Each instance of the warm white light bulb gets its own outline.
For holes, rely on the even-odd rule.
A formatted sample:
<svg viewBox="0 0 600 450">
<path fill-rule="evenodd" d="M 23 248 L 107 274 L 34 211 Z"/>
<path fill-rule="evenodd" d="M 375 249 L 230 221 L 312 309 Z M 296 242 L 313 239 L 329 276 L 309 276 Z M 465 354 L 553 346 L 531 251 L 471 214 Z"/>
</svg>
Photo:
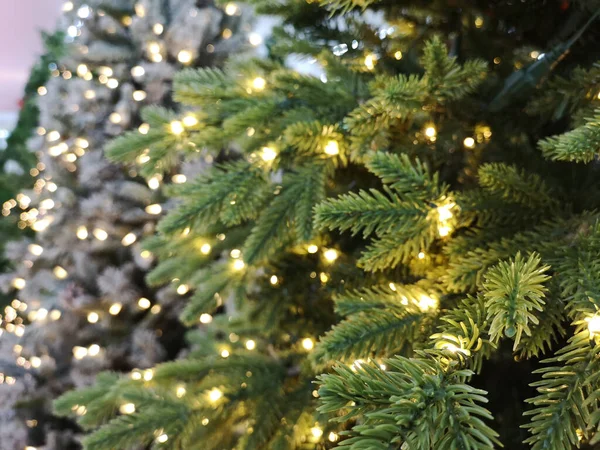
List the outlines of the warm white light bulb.
<svg viewBox="0 0 600 450">
<path fill-rule="evenodd" d="M 263 161 L 268 162 L 272 161 L 277 157 L 277 153 L 276 150 L 271 147 L 263 147 L 262 150 L 261 155 L 261 159 L 262 157 Z"/>
<path fill-rule="evenodd" d="M 302 347 L 306 350 L 312 350 L 314 347 L 314 341 L 310 338 L 304 338 L 302 341 Z"/>
<path fill-rule="evenodd" d="M 86 227 L 84 226 L 80 226 L 77 228 L 76 237 L 77 235 L 78 239 L 83 240 L 87 239 L 88 235 L 88 231 Z"/>
<path fill-rule="evenodd" d="M 182 134 L 184 131 L 184 127 L 181 121 L 174 121 L 170 123 L 170 127 L 171 131 L 173 134 L 178 135 Z"/>
<path fill-rule="evenodd" d="M 130 232 L 122 238 L 121 242 L 123 246 L 128 246 L 134 243 L 137 239 L 136 235 L 132 232 Z"/>
<path fill-rule="evenodd" d="M 475 141 L 472 137 L 468 137 L 464 139 L 463 143 L 466 148 L 473 148 L 475 145 Z"/>
<path fill-rule="evenodd" d="M 245 344 L 246 348 L 249 350 L 254 350 L 256 348 L 256 344 L 254 340 L 247 340 Z"/>
<path fill-rule="evenodd" d="M 101 241 L 105 241 L 108 237 L 108 233 L 104 230 L 100 228 L 96 228 L 93 230 L 93 234 L 95 238 Z"/>
<path fill-rule="evenodd" d="M 214 388 L 210 390 L 208 394 L 209 400 L 214 403 L 215 402 L 222 398 L 223 394 L 221 390 L 217 388 Z"/>
<path fill-rule="evenodd" d="M 43 252 L 43 247 L 39 246 L 41 245 L 34 244 L 30 244 L 28 247 L 28 251 L 32 254 L 36 256 L 40 256 Z"/>
<path fill-rule="evenodd" d="M 339 256 L 338 252 L 334 249 L 327 249 L 323 254 L 323 255 L 326 260 L 326 261 L 331 263 L 335 261 Z"/>
<path fill-rule="evenodd" d="M 119 408 L 119 412 L 122 414 L 133 414 L 136 410 L 135 405 L 132 403 L 128 403 L 121 405 Z"/>
<path fill-rule="evenodd" d="M 594 337 L 594 335 L 600 333 L 600 315 L 594 315 L 588 322 L 588 328 L 590 335 L 590 337 Z"/>
<path fill-rule="evenodd" d="M 207 255 L 210 254 L 211 250 L 211 245 L 207 243 L 206 243 L 201 246 L 200 250 L 203 255 Z"/>
<path fill-rule="evenodd" d="M 122 309 L 122 304 L 117 302 L 112 304 L 109 309 L 109 314 L 114 315 L 118 315 Z"/>
<path fill-rule="evenodd" d="M 308 253 L 313 254 L 317 253 L 319 248 L 318 247 L 317 245 L 312 244 L 307 247 L 307 249 Z"/>
<path fill-rule="evenodd" d="M 205 313 L 200 316 L 200 322 L 204 324 L 208 324 L 212 322 L 213 318 L 212 315 Z"/>
<path fill-rule="evenodd" d="M 339 144 L 338 142 L 334 140 L 329 140 L 324 149 L 324 152 L 328 155 L 334 156 L 339 154 Z"/>
<path fill-rule="evenodd" d="M 257 77 L 252 80 L 252 87 L 256 90 L 260 91 L 264 89 L 266 86 L 266 81 L 264 78 L 260 77 Z"/>
<path fill-rule="evenodd" d="M 138 306 L 142 309 L 148 309 L 151 305 L 151 303 L 149 299 L 143 297 L 138 300 Z"/>
<path fill-rule="evenodd" d="M 161 213 L 162 212 L 162 208 L 160 204 L 151 204 L 153 205 L 148 205 L 145 209 L 145 211 L 149 214 L 153 215 L 157 215 Z"/>
<path fill-rule="evenodd" d="M 436 136 L 437 132 L 436 128 L 432 126 L 429 126 L 425 128 L 425 135 L 430 138 L 434 138 Z"/>
<path fill-rule="evenodd" d="M 238 259 L 234 261 L 233 265 L 233 269 L 237 271 L 240 271 L 244 269 L 245 265 L 245 263 L 240 259 Z"/>
<path fill-rule="evenodd" d="M 95 312 L 90 312 L 87 316 L 87 318 L 88 322 L 94 324 L 98 322 L 99 320 L 99 314 Z"/>
<path fill-rule="evenodd" d="M 181 50 L 178 54 L 177 58 L 179 59 L 177 60 L 183 64 L 187 64 L 191 63 L 193 59 L 193 55 L 191 51 L 187 50 Z"/>
<path fill-rule="evenodd" d="M 59 266 L 55 266 L 53 270 L 55 277 L 61 280 L 66 279 L 68 275 L 68 273 L 63 267 Z"/>
</svg>

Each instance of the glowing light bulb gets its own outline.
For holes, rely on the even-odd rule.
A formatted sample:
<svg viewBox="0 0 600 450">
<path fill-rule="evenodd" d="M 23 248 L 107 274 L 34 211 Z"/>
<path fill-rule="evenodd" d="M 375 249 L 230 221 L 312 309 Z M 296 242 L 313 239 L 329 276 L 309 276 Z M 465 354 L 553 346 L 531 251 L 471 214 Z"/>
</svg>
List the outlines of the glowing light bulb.
<svg viewBox="0 0 600 450">
<path fill-rule="evenodd" d="M 217 388 L 212 388 L 208 393 L 208 397 L 211 402 L 217 402 L 218 400 L 222 398 L 223 394 L 221 390 Z"/>
<path fill-rule="evenodd" d="M 339 256 L 338 252 L 334 249 L 327 249 L 323 254 L 323 255 L 326 260 L 326 261 L 331 263 L 335 261 Z"/>
<path fill-rule="evenodd" d="M 108 80 L 106 84 L 108 88 L 112 89 L 116 89 L 119 85 L 119 84 L 118 80 L 112 78 Z"/>
<path fill-rule="evenodd" d="M 468 137 L 464 139 L 463 144 L 466 148 L 473 148 L 475 145 L 475 141 L 472 137 Z"/>
<path fill-rule="evenodd" d="M 589 319 L 588 324 L 588 330 L 590 334 L 590 338 L 593 338 L 595 334 L 596 334 L 600 333 L 600 315 L 596 315 Z"/>
<path fill-rule="evenodd" d="M 113 303 L 109 308 L 109 314 L 113 315 L 117 315 L 121 312 L 122 308 L 122 304 L 117 302 L 118 303 Z"/>
<path fill-rule="evenodd" d="M 260 91 L 266 88 L 266 81 L 264 78 L 260 77 L 257 77 L 252 80 L 252 86 L 255 90 Z"/>
<path fill-rule="evenodd" d="M 57 131 L 51 131 L 48 133 L 46 138 L 48 142 L 54 142 L 60 139 L 61 138 L 61 134 Z"/>
<path fill-rule="evenodd" d="M 75 358 L 75 359 L 80 360 L 87 356 L 88 352 L 88 349 L 84 347 L 76 346 L 72 348 L 72 351 Z"/>
<path fill-rule="evenodd" d="M 438 304 L 437 300 L 431 297 L 424 295 L 422 295 L 419 300 L 417 305 L 423 312 L 436 308 Z"/>
<path fill-rule="evenodd" d="M 200 250 L 203 255 L 207 255 L 210 254 L 211 250 L 212 249 L 210 244 L 206 243 L 201 246 Z"/>
<path fill-rule="evenodd" d="M 417 256 L 419 260 L 420 258 L 421 260 L 425 258 L 425 256 L 426 256 L 424 252 L 419 252 Z"/>
<path fill-rule="evenodd" d="M 153 27 L 153 31 L 156 35 L 160 35 L 162 34 L 164 30 L 164 26 L 162 24 L 158 23 L 156 23 Z"/>
<path fill-rule="evenodd" d="M 93 234 L 95 238 L 101 241 L 105 241 L 108 237 L 108 233 L 104 230 L 100 228 L 96 228 L 93 230 Z"/>
<path fill-rule="evenodd" d="M 100 352 L 100 346 L 96 344 L 92 344 L 88 349 L 88 354 L 91 356 L 97 356 Z"/>
<path fill-rule="evenodd" d="M 122 238 L 121 242 L 123 246 L 128 246 L 134 243 L 137 239 L 136 235 L 132 232 L 130 232 Z"/>
<path fill-rule="evenodd" d="M 230 354 L 228 350 L 222 350 L 220 355 L 221 355 L 222 358 L 226 358 L 230 356 Z"/>
<path fill-rule="evenodd" d="M 377 56 L 373 54 L 369 54 L 368 56 L 367 54 L 364 60 L 364 64 L 368 70 L 373 70 L 377 61 Z"/>
<path fill-rule="evenodd" d="M 148 205 L 145 209 L 145 211 L 149 214 L 153 215 L 157 215 L 161 213 L 162 212 L 162 208 L 160 204 L 151 204 L 153 205 Z"/>
<path fill-rule="evenodd" d="M 336 442 L 339 438 L 339 436 L 335 433 L 334 432 L 330 432 L 328 436 L 328 440 L 331 442 Z"/>
<path fill-rule="evenodd" d="M 437 134 L 437 131 L 435 127 L 430 125 L 425 128 L 425 135 L 429 138 L 435 138 Z"/>
<path fill-rule="evenodd" d="M 180 295 L 184 295 L 189 292 L 190 287 L 186 284 L 182 284 L 178 286 L 176 292 Z"/>
<path fill-rule="evenodd" d="M 63 4 L 62 9 L 65 12 L 69 12 L 73 10 L 74 6 L 73 2 L 71 1 L 67 1 Z"/>
<path fill-rule="evenodd" d="M 400 51 L 396 51 L 394 54 L 395 59 L 397 60 L 401 60 L 403 56 L 402 52 Z"/>
<path fill-rule="evenodd" d="M 253 46 L 258 46 L 262 44 L 263 40 L 262 36 L 259 34 L 254 32 L 249 34 L 248 39 L 249 43 Z"/>
<path fill-rule="evenodd" d="M 181 121 L 174 121 L 170 123 L 170 127 L 171 131 L 173 134 L 178 135 L 182 134 L 184 131 L 184 127 Z"/>
<path fill-rule="evenodd" d="M 227 15 L 231 16 L 235 15 L 238 11 L 238 6 L 234 3 L 227 3 L 225 7 L 225 11 Z"/>
<path fill-rule="evenodd" d="M 306 350 L 312 350 L 314 347 L 314 341 L 310 338 L 304 338 L 302 341 L 302 347 Z"/>
<path fill-rule="evenodd" d="M 77 238 L 81 240 L 83 240 L 87 239 L 88 235 L 88 231 L 86 227 L 84 226 L 79 226 L 77 229 L 76 234 Z"/>
<path fill-rule="evenodd" d="M 119 113 L 115 112 L 113 112 L 109 117 L 110 122 L 114 124 L 118 124 L 122 121 L 122 117 Z"/>
<path fill-rule="evenodd" d="M 90 90 L 85 91 L 84 96 L 86 99 L 91 100 L 95 98 L 96 97 L 96 93 L 95 91 L 90 89 Z"/>
<path fill-rule="evenodd" d="M 63 267 L 59 266 L 55 266 L 53 270 L 55 277 L 61 280 L 64 279 L 66 279 L 68 275 L 68 273 Z"/>
<path fill-rule="evenodd" d="M 313 254 L 317 253 L 319 249 L 317 245 L 312 244 L 307 247 L 307 252 L 311 254 Z"/>
<path fill-rule="evenodd" d="M 141 90 L 137 90 L 133 92 L 132 96 L 134 100 L 140 102 L 146 99 L 147 95 L 147 94 L 145 91 Z"/>
<path fill-rule="evenodd" d="M 254 350 L 256 348 L 256 344 L 254 340 L 247 340 L 245 344 L 245 347 L 249 350 Z"/>
<path fill-rule="evenodd" d="M 338 142 L 334 140 L 329 140 L 324 149 L 324 152 L 328 155 L 334 156 L 339 154 L 339 146 Z"/>
<path fill-rule="evenodd" d="M 315 426 L 311 428 L 311 433 L 314 438 L 317 439 L 321 438 L 321 437 L 323 434 L 323 430 L 317 425 L 315 425 Z"/>
<path fill-rule="evenodd" d="M 146 11 L 144 5 L 140 3 L 136 3 L 135 6 L 135 14 L 142 18 L 145 17 L 146 13 Z"/>
<path fill-rule="evenodd" d="M 38 356 L 34 356 L 30 358 L 30 362 L 33 368 L 38 368 L 40 367 L 42 362 L 41 358 L 37 357 Z"/>
<path fill-rule="evenodd" d="M 245 265 L 245 263 L 240 259 L 238 259 L 234 261 L 233 265 L 233 269 L 237 271 L 240 271 L 244 269 Z"/>
<path fill-rule="evenodd" d="M 451 231 L 451 228 L 447 226 L 441 226 L 439 227 L 438 228 L 438 232 L 440 237 L 445 237 L 449 235 Z"/>
<path fill-rule="evenodd" d="M 276 275 L 272 275 L 270 278 L 270 283 L 273 285 L 277 285 L 279 281 L 277 276 Z"/>
<path fill-rule="evenodd" d="M 98 322 L 99 318 L 99 314 L 95 312 L 90 312 L 87 316 L 87 318 L 88 322 L 94 324 Z"/>
<path fill-rule="evenodd" d="M 34 244 L 30 244 L 28 247 L 28 251 L 32 254 L 36 256 L 40 256 L 43 252 L 43 247 L 39 246 L 41 245 Z"/>
<path fill-rule="evenodd" d="M 25 279 L 21 278 L 16 278 L 12 280 L 12 285 L 15 289 L 19 290 L 23 289 L 26 285 L 26 283 Z"/>
<path fill-rule="evenodd" d="M 60 319 L 61 315 L 62 315 L 60 311 L 58 310 L 52 310 L 50 313 L 50 319 L 55 321 L 59 319 Z"/>
<path fill-rule="evenodd" d="M 187 127 L 192 127 L 198 124 L 199 123 L 197 118 L 196 117 L 191 115 L 186 115 L 182 120 L 183 124 Z"/>
<path fill-rule="evenodd" d="M 177 60 L 183 64 L 187 64 L 191 63 L 193 59 L 193 55 L 191 51 L 187 50 L 181 50 L 178 54 L 177 58 L 179 59 Z"/>
<path fill-rule="evenodd" d="M 455 203 L 451 203 L 438 207 L 437 209 L 439 221 L 446 221 L 452 218 L 454 214 L 450 211 L 455 205 Z"/>
<path fill-rule="evenodd" d="M 241 251 L 238 249 L 232 249 L 230 253 L 230 256 L 235 259 L 238 259 L 241 255 Z"/>
<path fill-rule="evenodd" d="M 121 405 L 119 408 L 119 412 L 122 414 L 133 414 L 136 410 L 136 408 L 134 404 L 132 403 L 128 403 Z"/>
<path fill-rule="evenodd" d="M 277 154 L 276 150 L 271 147 L 263 147 L 261 153 L 261 157 L 265 162 L 269 162 L 274 160 L 277 156 Z"/>
<path fill-rule="evenodd" d="M 47 94 L 47 88 L 43 86 L 40 86 L 37 90 L 38 95 L 43 96 Z"/>
<path fill-rule="evenodd" d="M 89 6 L 85 5 L 84 5 L 78 9 L 77 14 L 81 19 L 85 19 L 89 17 L 91 13 L 91 10 Z"/>
<path fill-rule="evenodd" d="M 176 395 L 178 398 L 182 398 L 186 394 L 186 390 L 185 387 L 181 386 L 178 386 L 176 390 Z"/>
<path fill-rule="evenodd" d="M 396 285 L 392 282 L 390 282 L 389 285 L 390 289 L 395 292 L 397 291 Z"/>
<path fill-rule="evenodd" d="M 200 317 L 200 322 L 204 324 L 207 324 L 211 323 L 213 319 L 212 315 L 204 313 Z"/>
<path fill-rule="evenodd" d="M 138 300 L 138 306 L 142 309 L 146 309 L 150 308 L 151 304 L 150 300 L 146 298 L 143 297 Z"/>
<path fill-rule="evenodd" d="M 185 175 L 181 174 L 175 174 L 172 178 L 172 182 L 175 184 L 182 184 L 186 182 L 187 181 L 187 177 Z"/>
<path fill-rule="evenodd" d="M 131 70 L 131 74 L 134 78 L 138 78 L 144 76 L 145 74 L 145 69 L 141 66 L 134 66 Z"/>
<path fill-rule="evenodd" d="M 145 381 L 151 381 L 153 378 L 153 369 L 148 369 L 144 371 L 143 377 Z"/>
</svg>

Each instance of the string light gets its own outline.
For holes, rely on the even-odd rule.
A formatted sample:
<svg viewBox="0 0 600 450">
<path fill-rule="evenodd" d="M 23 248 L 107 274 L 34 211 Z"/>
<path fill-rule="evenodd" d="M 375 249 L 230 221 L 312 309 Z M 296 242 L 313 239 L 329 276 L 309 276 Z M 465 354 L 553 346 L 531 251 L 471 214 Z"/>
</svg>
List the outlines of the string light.
<svg viewBox="0 0 600 450">
<path fill-rule="evenodd" d="M 227 3 L 225 7 L 225 11 L 227 15 L 231 16 L 235 15 L 238 11 L 238 6 L 234 3 Z"/>
<path fill-rule="evenodd" d="M 151 304 L 150 300 L 146 298 L 143 297 L 138 300 L 138 306 L 142 309 L 146 309 L 150 308 Z"/>
<path fill-rule="evenodd" d="M 483 18 L 479 16 L 480 17 L 476 17 L 474 23 L 476 27 L 477 28 L 481 28 L 483 26 L 484 22 Z"/>
<path fill-rule="evenodd" d="M 217 388 L 213 388 L 208 392 L 208 396 L 209 400 L 213 403 L 217 402 L 218 400 L 222 398 L 223 394 L 221 390 Z"/>
<path fill-rule="evenodd" d="M 240 258 L 241 254 L 241 251 L 238 249 L 232 249 L 230 253 L 230 256 L 235 259 L 236 259 Z"/>
<path fill-rule="evenodd" d="M 16 278 L 12 280 L 12 285 L 15 289 L 20 290 L 26 287 L 26 283 L 25 279 L 21 278 Z"/>
<path fill-rule="evenodd" d="M 134 78 L 138 78 L 144 76 L 145 74 L 145 69 L 141 66 L 137 65 L 139 66 L 134 66 L 131 70 L 131 74 Z"/>
<path fill-rule="evenodd" d="M 137 90 L 133 92 L 132 96 L 134 100 L 139 102 L 145 100 L 147 96 L 147 94 L 145 91 L 141 90 Z"/>
<path fill-rule="evenodd" d="M 156 23 L 153 27 L 153 31 L 156 35 L 160 35 L 162 34 L 164 30 L 164 26 L 162 24 L 158 23 Z"/>
<path fill-rule="evenodd" d="M 451 203 L 444 205 L 437 208 L 438 213 L 438 217 L 440 221 L 446 221 L 452 218 L 454 214 L 450 211 L 455 205 L 455 203 Z"/>
<path fill-rule="evenodd" d="M 136 3 L 135 6 L 135 14 L 141 18 L 145 17 L 146 13 L 146 11 L 144 5 L 140 3 Z"/>
<path fill-rule="evenodd" d="M 80 360 L 84 358 L 88 353 L 88 349 L 84 347 L 76 346 L 72 348 L 72 351 L 75 358 L 75 359 Z"/>
<path fill-rule="evenodd" d="M 256 344 L 255 341 L 250 339 L 246 341 L 245 346 L 248 350 L 253 350 L 256 348 Z"/>
<path fill-rule="evenodd" d="M 113 112 L 109 117 L 110 122 L 114 124 L 119 124 L 122 120 L 122 118 L 120 114 L 116 112 Z"/>
<path fill-rule="evenodd" d="M 133 414 L 136 410 L 136 408 L 134 404 L 132 403 L 128 403 L 121 405 L 119 408 L 119 412 L 122 414 Z"/>
<path fill-rule="evenodd" d="M 210 254 L 211 250 L 212 249 L 210 244 L 206 243 L 201 246 L 200 250 L 203 255 L 207 255 Z"/>
<path fill-rule="evenodd" d="M 143 377 L 145 381 L 151 381 L 153 377 L 153 369 L 148 369 L 144 371 Z"/>
<path fill-rule="evenodd" d="M 40 256 L 43 252 L 43 247 L 39 246 L 41 245 L 34 244 L 30 244 L 28 247 L 28 251 L 32 254 L 36 256 Z"/>
<path fill-rule="evenodd" d="M 327 249 L 323 254 L 324 257 L 327 262 L 332 263 L 336 260 L 339 256 L 338 252 L 334 249 Z"/>
<path fill-rule="evenodd" d="M 270 281 L 271 285 L 277 285 L 279 281 L 277 276 L 276 275 L 272 275 L 270 278 Z"/>
<path fill-rule="evenodd" d="M 364 64 L 368 70 L 374 70 L 376 62 L 377 62 L 377 56 L 374 54 L 370 54 L 366 55 L 364 60 Z"/>
<path fill-rule="evenodd" d="M 339 436 L 334 432 L 330 432 L 328 436 L 328 440 L 331 442 L 336 442 L 339 438 Z"/>
<path fill-rule="evenodd" d="M 221 356 L 222 358 L 226 358 L 230 356 L 230 352 L 227 350 L 225 349 L 221 351 Z"/>
<path fill-rule="evenodd" d="M 193 56 L 192 52 L 188 50 L 181 50 L 178 54 L 177 58 L 179 59 L 177 60 L 183 64 L 188 64 L 192 62 Z"/>
<path fill-rule="evenodd" d="M 118 80 L 112 78 L 108 80 L 106 84 L 108 88 L 112 89 L 116 89 L 119 85 L 119 84 Z"/>
<path fill-rule="evenodd" d="M 73 10 L 74 6 L 73 2 L 71 1 L 67 1 L 63 4 L 62 8 L 63 12 L 69 12 Z"/>
<path fill-rule="evenodd" d="M 436 136 L 437 135 L 437 131 L 435 127 L 431 125 L 426 127 L 424 132 L 427 137 L 433 140 Z"/>
<path fill-rule="evenodd" d="M 186 390 L 185 387 L 181 386 L 178 386 L 176 390 L 176 395 L 178 398 L 182 398 L 186 394 Z"/>
<path fill-rule="evenodd" d="M 420 309 L 424 312 L 425 312 L 431 309 L 435 309 L 438 305 L 438 301 L 435 299 L 426 295 L 421 295 L 421 296 L 417 304 Z"/>
<path fill-rule="evenodd" d="M 419 252 L 417 256 L 419 260 L 420 258 L 421 260 L 425 258 L 425 256 L 426 256 L 424 252 Z"/>
<path fill-rule="evenodd" d="M 249 34 L 248 39 L 249 43 L 253 46 L 258 46 L 262 44 L 263 40 L 262 36 L 259 34 L 255 32 Z"/>
<path fill-rule="evenodd" d="M 600 315 L 595 315 L 588 320 L 588 329 L 590 336 L 590 338 L 593 338 L 596 334 L 600 333 Z"/>
<path fill-rule="evenodd" d="M 307 252 L 310 254 L 314 254 L 318 252 L 319 248 L 318 246 L 314 244 L 310 244 L 307 248 Z"/>
<path fill-rule="evenodd" d="M 198 124 L 199 123 L 197 118 L 195 116 L 191 115 L 186 115 L 182 120 L 183 124 L 187 127 L 192 127 Z"/>
<path fill-rule="evenodd" d="M 233 265 L 233 269 L 237 271 L 240 271 L 244 269 L 245 265 L 245 263 L 240 259 L 238 259 L 234 261 Z"/>
<path fill-rule="evenodd" d="M 68 275 L 68 273 L 63 267 L 59 266 L 55 266 L 53 270 L 55 277 L 61 280 L 66 279 Z"/>
<path fill-rule="evenodd" d="M 90 90 L 85 91 L 84 96 L 87 100 L 91 100 L 95 98 L 96 98 L 96 93 L 95 91 L 90 89 Z"/>
<path fill-rule="evenodd" d="M 47 135 L 46 140 L 49 142 L 54 142 L 60 139 L 61 137 L 60 133 L 57 131 L 50 131 Z"/>
<path fill-rule="evenodd" d="M 313 349 L 314 347 L 314 341 L 310 338 L 304 338 L 302 341 L 302 347 L 306 350 L 308 351 Z"/>
<path fill-rule="evenodd" d="M 115 303 L 113 303 L 109 308 L 109 314 L 114 315 L 112 316 L 117 315 L 121 312 L 122 308 L 122 304 L 117 302 Z"/>
<path fill-rule="evenodd" d="M 257 77 L 252 80 L 252 86 L 255 90 L 260 91 L 264 90 L 266 86 L 266 80 L 262 77 Z"/>
<path fill-rule="evenodd" d="M 98 322 L 99 318 L 99 314 L 95 312 L 90 312 L 87 316 L 87 318 L 88 322 L 94 324 Z"/>
<path fill-rule="evenodd" d="M 317 439 L 321 438 L 322 434 L 323 436 L 323 430 L 317 425 L 319 424 L 315 424 L 315 426 L 311 428 L 311 433 L 314 438 Z"/>
<path fill-rule="evenodd" d="M 190 287 L 186 284 L 182 284 L 178 286 L 176 292 L 180 295 L 184 295 L 189 292 Z"/>
<path fill-rule="evenodd" d="M 37 90 L 38 95 L 43 96 L 47 94 L 47 88 L 43 86 L 40 86 Z"/>
<path fill-rule="evenodd" d="M 104 230 L 100 228 L 96 228 L 93 230 L 93 234 L 95 238 L 101 241 L 105 241 L 108 237 L 108 233 Z"/>
<path fill-rule="evenodd" d="M 84 226 L 79 226 L 77 229 L 76 234 L 77 238 L 81 240 L 83 240 L 87 239 L 88 235 L 88 231 L 86 227 Z"/>
<path fill-rule="evenodd" d="M 50 313 L 50 319 L 54 321 L 59 320 L 61 316 L 62 315 L 60 311 L 58 310 L 52 310 Z"/>
<path fill-rule="evenodd" d="M 121 242 L 123 246 L 128 246 L 133 244 L 137 239 L 136 235 L 132 232 L 130 232 L 122 238 Z"/>
<path fill-rule="evenodd" d="M 187 181 L 187 177 L 185 175 L 181 174 L 175 174 L 171 179 L 174 184 L 182 184 L 186 182 Z"/>
<path fill-rule="evenodd" d="M 148 205 L 145 209 L 145 211 L 149 214 L 153 215 L 157 215 L 161 213 L 162 212 L 162 208 L 160 204 L 151 204 L 153 205 Z"/>
<path fill-rule="evenodd" d="M 396 51 L 394 54 L 395 59 L 397 60 L 401 60 L 403 56 L 402 52 L 400 51 Z"/>
<path fill-rule="evenodd" d="M 184 127 L 181 121 L 174 121 L 170 123 L 170 129 L 173 134 L 178 135 L 182 134 L 184 131 Z"/>
<path fill-rule="evenodd" d="M 100 352 L 100 346 L 96 344 L 92 344 L 88 349 L 88 355 L 93 356 L 97 356 Z"/>
<path fill-rule="evenodd" d="M 212 322 L 213 318 L 212 315 L 205 313 L 200 316 L 200 322 L 204 324 L 208 324 Z"/>
<path fill-rule="evenodd" d="M 324 152 L 328 155 L 334 156 L 339 154 L 339 146 L 338 142 L 334 140 L 329 140 L 324 149 Z"/>
<path fill-rule="evenodd" d="M 464 139 L 463 144 L 466 148 L 473 148 L 475 145 L 475 141 L 472 137 L 468 137 Z"/>
<path fill-rule="evenodd" d="M 271 147 L 263 147 L 261 153 L 261 157 L 265 162 L 269 162 L 274 160 L 277 156 L 277 154 L 276 150 Z"/>
</svg>

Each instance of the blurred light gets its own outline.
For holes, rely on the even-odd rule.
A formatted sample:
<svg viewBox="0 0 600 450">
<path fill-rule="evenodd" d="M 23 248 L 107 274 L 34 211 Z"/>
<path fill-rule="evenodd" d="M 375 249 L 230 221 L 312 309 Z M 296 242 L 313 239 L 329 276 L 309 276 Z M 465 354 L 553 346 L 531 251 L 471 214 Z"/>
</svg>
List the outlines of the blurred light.
<svg viewBox="0 0 600 450">
<path fill-rule="evenodd" d="M 118 315 L 122 309 L 122 304 L 117 302 L 118 303 L 113 303 L 109 308 L 109 314 L 114 315 Z"/>
<path fill-rule="evenodd" d="M 123 246 L 128 246 L 134 243 L 137 239 L 136 235 L 132 232 L 129 233 L 123 237 L 121 242 Z"/>
<path fill-rule="evenodd" d="M 142 309 L 148 309 L 151 305 L 151 301 L 146 298 L 143 297 L 138 300 L 138 306 Z"/>
<path fill-rule="evenodd" d="M 87 318 L 88 322 L 94 324 L 98 322 L 99 318 L 99 314 L 95 312 L 90 312 L 87 316 Z"/>
<path fill-rule="evenodd" d="M 249 350 L 254 350 L 256 348 L 256 344 L 254 340 L 247 340 L 245 344 L 246 348 Z"/>
</svg>

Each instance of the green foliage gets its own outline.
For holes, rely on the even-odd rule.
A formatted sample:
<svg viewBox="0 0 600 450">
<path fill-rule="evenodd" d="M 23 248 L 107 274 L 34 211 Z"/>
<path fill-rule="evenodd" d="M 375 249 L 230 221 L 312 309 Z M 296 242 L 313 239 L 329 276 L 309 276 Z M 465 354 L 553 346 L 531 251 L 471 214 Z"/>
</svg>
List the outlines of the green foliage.
<svg viewBox="0 0 600 450">
<path fill-rule="evenodd" d="M 539 325 L 539 320 L 536 316 L 536 312 L 542 311 L 545 304 L 544 297 L 546 289 L 542 283 L 551 278 L 543 273 L 548 270 L 550 266 L 540 266 L 541 260 L 538 254 L 532 254 L 525 260 L 518 252 L 514 260 L 501 262 L 486 273 L 483 285 L 486 302 L 487 318 L 490 322 L 490 328 L 489 332 L 492 342 L 498 342 L 502 335 L 514 339 L 514 348 L 518 348 L 523 332 L 530 337 L 532 333 L 530 324 Z"/>
<path fill-rule="evenodd" d="M 464 379 L 472 373 L 466 370 L 446 371 L 435 358 L 422 353 L 421 357 L 411 359 L 398 356 L 384 361 L 387 370 L 368 364 L 360 365 L 352 370 L 343 366 L 336 366 L 333 374 L 319 376 L 321 404 L 320 412 L 344 412 L 337 420 L 342 421 L 361 416 L 361 423 L 354 426 L 340 446 L 352 449 L 388 449 L 390 444 L 398 446 L 407 445 L 412 448 L 431 448 L 442 449 L 465 448 L 491 449 L 498 445 L 497 434 L 483 422 L 492 416 L 480 403 L 486 403 L 485 392 L 464 384 Z M 429 427 L 430 423 L 435 423 L 436 427 Z"/>
<path fill-rule="evenodd" d="M 600 144 L 600 113 L 597 109 L 593 118 L 587 119 L 585 124 L 561 135 L 548 138 L 539 142 L 540 149 L 547 158 L 554 160 L 579 162 L 588 163 L 596 158 Z"/>
</svg>

